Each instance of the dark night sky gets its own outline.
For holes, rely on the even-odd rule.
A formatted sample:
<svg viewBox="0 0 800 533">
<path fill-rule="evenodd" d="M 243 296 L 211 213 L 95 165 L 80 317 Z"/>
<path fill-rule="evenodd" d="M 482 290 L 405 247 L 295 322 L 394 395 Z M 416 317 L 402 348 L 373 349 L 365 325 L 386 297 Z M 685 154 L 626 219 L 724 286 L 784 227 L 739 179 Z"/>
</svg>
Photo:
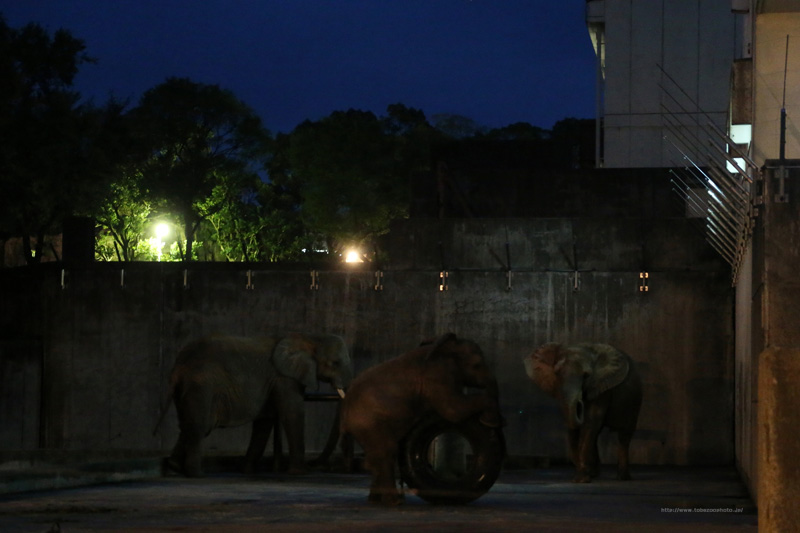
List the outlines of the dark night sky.
<svg viewBox="0 0 800 533">
<path fill-rule="evenodd" d="M 318 120 L 334 111 L 355 108 L 385 114 L 386 106 L 395 102 L 422 109 L 429 118 L 438 112 L 464 115 L 487 127 L 501 127 L 521 120 L 547 129 L 563 117 L 594 118 L 594 54 L 584 21 L 584 0 L 0 0 L 0 10 L 12 28 L 36 21 L 52 32 L 62 27 L 86 42 L 88 54 L 98 59 L 97 65 L 83 65 L 75 86 L 84 95 L 102 104 L 110 94 L 136 102 L 144 91 L 172 76 L 188 77 L 197 82 L 220 84 L 255 109 L 270 130 L 287 132 L 306 119 Z"/>
</svg>

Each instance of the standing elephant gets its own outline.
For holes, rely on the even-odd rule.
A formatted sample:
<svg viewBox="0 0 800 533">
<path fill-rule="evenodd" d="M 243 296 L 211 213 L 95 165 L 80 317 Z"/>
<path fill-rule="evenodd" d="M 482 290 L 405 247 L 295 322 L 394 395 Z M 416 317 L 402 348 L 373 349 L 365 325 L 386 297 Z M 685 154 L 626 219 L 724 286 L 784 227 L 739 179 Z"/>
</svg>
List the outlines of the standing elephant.
<svg viewBox="0 0 800 533">
<path fill-rule="evenodd" d="M 501 420 L 498 404 L 497 382 L 487 365 L 479 346 L 471 341 L 457 338 L 454 334 L 448 333 L 411 351 L 366 370 L 354 379 L 342 404 L 341 433 L 351 435 L 364 449 L 367 466 L 372 474 L 369 501 L 390 504 L 401 503 L 402 497 L 397 490 L 395 475 L 399 443 L 422 417 L 434 413 L 451 422 L 460 422 L 475 414 L 480 414 L 480 422 L 491 427 L 499 427 Z M 468 395 L 463 391 L 466 386 L 485 389 L 484 393 Z"/>
<path fill-rule="evenodd" d="M 575 481 L 585 483 L 597 475 L 599 464 L 597 441 L 600 431 L 605 427 L 618 432 L 618 479 L 630 480 L 629 463 L 629 445 L 635 430 L 642 400 L 642 384 L 633 360 L 626 354 L 610 345 L 586 343 L 568 346 L 556 343 L 549 343 L 540 347 L 524 359 L 527 374 L 541 389 L 558 400 L 566 422 L 572 460 L 576 467 Z"/>
<path fill-rule="evenodd" d="M 351 364 L 347 348 L 342 338 L 332 335 L 291 334 L 284 337 L 249 338 L 222 336 L 204 337 L 185 346 L 177 356 L 170 378 L 171 396 L 177 410 L 180 434 L 168 462 L 170 467 L 189 476 L 201 476 L 202 441 L 213 429 L 253 423 L 251 439 L 245 458 L 245 472 L 252 473 L 264 450 L 277 418 L 285 431 L 289 450 L 289 473 L 304 471 L 304 392 L 321 381 L 331 383 L 342 395 L 351 378 Z"/>
</svg>

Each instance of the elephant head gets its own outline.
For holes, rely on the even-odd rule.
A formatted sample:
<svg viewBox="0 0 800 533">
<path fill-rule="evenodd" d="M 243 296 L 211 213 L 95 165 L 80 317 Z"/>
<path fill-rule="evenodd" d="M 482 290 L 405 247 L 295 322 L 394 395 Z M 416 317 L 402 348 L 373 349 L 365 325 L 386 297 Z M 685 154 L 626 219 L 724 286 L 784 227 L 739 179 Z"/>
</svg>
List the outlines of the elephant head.
<svg viewBox="0 0 800 533">
<path fill-rule="evenodd" d="M 341 337 L 333 335 L 309 335 L 293 333 L 288 335 L 277 343 L 273 352 L 272 361 L 276 368 L 282 375 L 296 379 L 307 388 L 314 388 L 319 380 L 330 383 L 342 397 L 352 377 L 351 368 L 351 363 L 346 344 Z"/>
<path fill-rule="evenodd" d="M 488 395 L 496 398 L 498 394 L 497 382 L 486 362 L 482 351 L 478 344 L 472 341 L 458 338 L 452 333 L 447 333 L 433 341 L 428 341 L 422 344 L 432 344 L 426 358 L 428 364 L 433 366 L 442 363 L 453 365 L 451 371 L 454 377 L 464 386 L 485 389 Z"/>
<path fill-rule="evenodd" d="M 581 425 L 584 419 L 584 401 L 593 401 L 603 393 L 615 387 L 624 381 L 629 371 L 629 362 L 620 352 L 606 345 L 595 345 L 582 344 L 567 346 L 557 343 L 549 343 L 540 347 L 524 359 L 527 374 L 534 383 L 545 392 L 560 401 L 568 427 L 575 428 Z"/>
</svg>

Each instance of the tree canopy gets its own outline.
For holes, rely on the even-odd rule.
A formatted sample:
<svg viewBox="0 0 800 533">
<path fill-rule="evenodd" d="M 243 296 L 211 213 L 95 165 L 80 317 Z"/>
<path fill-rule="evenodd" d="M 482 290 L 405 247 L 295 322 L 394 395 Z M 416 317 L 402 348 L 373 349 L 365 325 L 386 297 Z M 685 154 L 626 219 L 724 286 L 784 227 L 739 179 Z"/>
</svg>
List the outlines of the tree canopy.
<svg viewBox="0 0 800 533">
<path fill-rule="evenodd" d="M 147 158 L 141 166 L 145 185 L 152 195 L 164 200 L 167 208 L 180 217 L 186 242 L 184 256 L 187 261 L 192 260 L 194 238 L 200 223 L 223 208 L 223 203 L 210 201 L 216 188 L 223 187 L 228 188 L 220 198 L 232 195 L 244 195 L 268 153 L 270 136 L 258 116 L 232 93 L 215 85 L 197 83 L 185 78 L 169 78 L 163 83 L 147 91 L 132 114 L 137 134 L 149 144 Z"/>
<path fill-rule="evenodd" d="M 158 259 L 249 261 L 299 260 L 307 251 L 325 250 L 334 258 L 353 245 L 376 253 L 379 237 L 388 232 L 392 221 L 408 216 L 411 181 L 431 174 L 432 147 L 443 141 L 519 141 L 545 143 L 557 158 L 576 164 L 575 140 L 585 128 L 581 121 L 566 118 L 549 131 L 521 122 L 490 130 L 467 117 L 453 114 L 435 114 L 430 122 L 423 111 L 397 103 L 388 106 L 384 116 L 357 109 L 335 111 L 319 120 L 308 120 L 273 139 L 255 112 L 228 89 L 173 76 L 145 92 L 135 106 L 112 99 L 100 106 L 83 102 L 71 83 L 81 67 L 96 61 L 87 55 L 85 43 L 62 29 L 51 34 L 35 22 L 15 30 L 0 18 L 0 237 L 22 236 L 27 262 L 40 261 L 46 236 L 60 232 L 63 221 L 73 215 L 93 216 L 97 226 L 96 253 L 100 259 L 125 261 Z M 181 229 L 165 251 L 160 237 L 151 236 L 156 221 L 166 221 Z"/>
<path fill-rule="evenodd" d="M 0 187 L 3 191 L 0 201 L 0 231 L 23 238 L 25 259 L 28 263 L 39 262 L 46 235 L 59 232 L 64 219 L 72 214 L 91 210 L 92 203 L 103 197 L 108 184 L 111 155 L 120 108 L 110 104 L 103 108 L 78 104 L 80 95 L 70 88 L 80 65 L 94 61 L 84 53 L 85 43 L 62 28 L 51 35 L 38 24 L 32 23 L 18 29 L 11 28 L 0 18 L 0 104 Z"/>
<path fill-rule="evenodd" d="M 378 117 L 373 112 L 357 110 L 337 111 L 319 121 L 305 121 L 288 134 L 279 137 L 276 156 L 270 169 L 270 176 L 273 182 L 297 193 L 301 220 L 310 232 L 310 238 L 325 244 L 332 253 L 341 254 L 348 246 L 374 246 L 377 237 L 386 233 L 392 220 L 406 216 L 409 202 L 408 186 L 410 174 L 428 166 L 429 137 L 434 133 L 421 111 L 396 104 L 389 107 L 388 117 Z"/>
</svg>

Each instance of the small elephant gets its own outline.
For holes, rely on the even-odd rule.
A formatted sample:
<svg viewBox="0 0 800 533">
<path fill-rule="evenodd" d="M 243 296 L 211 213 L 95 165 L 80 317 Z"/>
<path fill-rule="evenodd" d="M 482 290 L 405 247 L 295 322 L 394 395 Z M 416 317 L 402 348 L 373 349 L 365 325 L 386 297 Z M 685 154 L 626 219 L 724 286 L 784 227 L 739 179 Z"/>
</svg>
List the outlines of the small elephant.
<svg viewBox="0 0 800 533">
<path fill-rule="evenodd" d="M 557 399 L 565 417 L 572 460 L 576 467 L 575 482 L 587 483 L 597 475 L 599 466 L 598 436 L 604 426 L 618 433 L 618 479 L 630 480 L 629 463 L 629 445 L 635 430 L 642 400 L 642 383 L 633 361 L 627 354 L 607 344 L 584 343 L 568 346 L 556 343 L 549 343 L 540 347 L 524 359 L 526 371 L 531 380 L 545 392 Z"/>
<path fill-rule="evenodd" d="M 245 473 L 253 473 L 257 462 L 262 455 L 277 418 L 284 429 L 289 447 L 289 473 L 298 473 L 304 471 L 304 394 L 306 389 L 316 386 L 318 380 L 331 383 L 342 395 L 351 378 L 351 363 L 347 348 L 342 338 L 334 335 L 290 334 L 284 337 L 247 338 L 224 336 L 208 336 L 190 343 L 181 350 L 176 359 L 170 378 L 171 396 L 177 410 L 180 434 L 167 463 L 169 467 L 190 477 L 202 475 L 202 441 L 213 429 L 253 423 L 251 439 L 245 458 Z"/>
<path fill-rule="evenodd" d="M 498 389 L 496 380 L 489 368 L 478 345 L 471 341 L 457 338 L 454 334 L 448 333 L 411 351 L 366 370 L 354 379 L 342 404 L 341 429 L 343 434 L 351 435 L 364 448 L 366 464 L 372 475 L 369 497 L 370 502 L 397 504 L 403 501 L 394 479 L 399 443 L 422 418 L 431 413 L 436 413 L 447 421 L 458 423 L 475 414 L 480 414 L 480 422 L 491 427 L 500 427 L 501 421 L 498 404 Z M 466 395 L 464 387 L 484 388 L 484 393 Z"/>
</svg>

